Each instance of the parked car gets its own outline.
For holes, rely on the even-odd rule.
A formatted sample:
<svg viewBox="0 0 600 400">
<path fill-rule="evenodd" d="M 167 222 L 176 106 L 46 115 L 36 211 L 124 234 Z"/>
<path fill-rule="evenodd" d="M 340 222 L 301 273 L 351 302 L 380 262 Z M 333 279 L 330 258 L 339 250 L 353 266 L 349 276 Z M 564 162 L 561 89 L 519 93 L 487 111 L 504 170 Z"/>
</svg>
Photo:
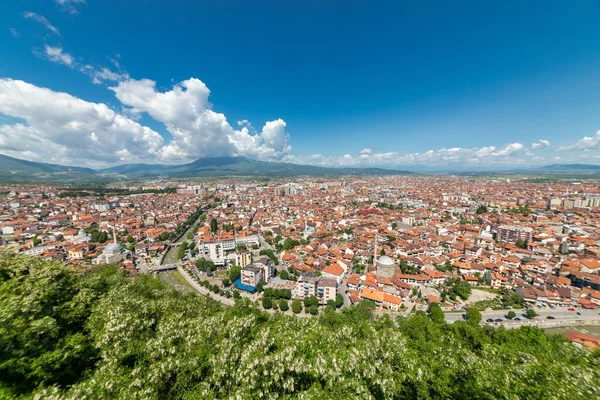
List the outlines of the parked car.
<svg viewBox="0 0 600 400">
<path fill-rule="evenodd" d="M 581 315 L 581 312 L 578 311 L 576 314 L 579 315 Z"/>
<path fill-rule="evenodd" d="M 555 317 L 550 315 L 551 316 L 547 316 L 547 319 L 555 319 Z"/>
<path fill-rule="evenodd" d="M 504 321 L 500 318 L 497 318 L 496 320 L 495 318 L 495 322 L 500 322 Z"/>
<path fill-rule="evenodd" d="M 570 307 L 569 309 L 568 307 L 568 311 L 575 311 L 575 308 Z"/>
<path fill-rule="evenodd" d="M 519 321 L 522 320 L 518 317 L 514 318 L 515 321 Z"/>
<path fill-rule="evenodd" d="M 494 322 L 494 320 L 490 318 L 491 319 L 488 319 L 485 321 L 489 323 Z"/>
</svg>

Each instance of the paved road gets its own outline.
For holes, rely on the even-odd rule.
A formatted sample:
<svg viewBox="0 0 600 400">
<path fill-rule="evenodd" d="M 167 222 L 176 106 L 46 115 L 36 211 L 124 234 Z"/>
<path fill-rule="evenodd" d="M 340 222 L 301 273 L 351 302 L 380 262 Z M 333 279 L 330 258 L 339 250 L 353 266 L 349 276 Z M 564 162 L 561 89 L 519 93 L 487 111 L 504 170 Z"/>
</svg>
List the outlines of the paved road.
<svg viewBox="0 0 600 400">
<path fill-rule="evenodd" d="M 528 325 L 533 322 L 542 323 L 547 322 L 548 324 L 556 322 L 583 322 L 599 320 L 600 314 L 598 310 L 593 310 L 577 309 L 581 315 L 577 315 L 575 311 L 568 311 L 567 307 L 560 307 L 556 309 L 535 309 L 540 316 L 530 320 L 524 316 L 526 310 L 513 310 L 522 321 L 516 321 L 506 320 L 505 315 L 511 310 L 491 310 L 482 312 L 482 323 L 487 323 L 486 319 L 502 319 L 503 322 L 490 324 L 495 326 L 502 325 L 507 326 L 520 325 L 518 324 Z M 445 318 L 447 322 L 454 322 L 458 320 L 462 320 L 462 313 L 458 312 L 454 313 L 446 313 Z M 546 317 L 553 316 L 553 320 Z"/>
</svg>

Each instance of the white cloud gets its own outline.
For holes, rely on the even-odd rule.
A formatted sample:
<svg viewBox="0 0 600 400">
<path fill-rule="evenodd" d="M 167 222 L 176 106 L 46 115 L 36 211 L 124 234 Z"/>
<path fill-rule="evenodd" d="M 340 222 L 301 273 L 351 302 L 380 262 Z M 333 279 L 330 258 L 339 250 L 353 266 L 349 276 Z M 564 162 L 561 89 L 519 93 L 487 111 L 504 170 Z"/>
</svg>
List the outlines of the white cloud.
<svg viewBox="0 0 600 400">
<path fill-rule="evenodd" d="M 541 148 L 550 147 L 550 143 L 549 141 L 544 139 L 541 139 L 537 142 L 532 144 L 531 148 L 534 150 L 537 149 Z"/>
<path fill-rule="evenodd" d="M 74 61 L 73 57 L 69 53 L 65 53 L 61 47 L 53 47 L 45 44 L 45 54 L 50 61 L 72 67 L 74 66 L 73 60 Z"/>
<path fill-rule="evenodd" d="M 58 36 L 60 36 L 60 34 L 59 30 L 48 21 L 44 16 L 28 11 L 23 14 L 24 19 L 30 19 L 41 24 L 45 26 L 49 31 Z"/>
<path fill-rule="evenodd" d="M 76 14 L 78 13 L 78 9 L 76 8 L 85 3 L 85 0 L 55 0 L 56 3 L 64 10 L 72 14 Z"/>
<path fill-rule="evenodd" d="M 116 72 L 104 67 L 97 67 L 87 64 L 83 65 L 77 62 L 72 55 L 64 51 L 62 47 L 54 47 L 46 44 L 45 47 L 44 54 L 40 55 L 38 51 L 34 49 L 34 54 L 38 55 L 51 61 L 75 69 L 91 78 L 94 84 L 100 84 L 106 81 L 116 82 L 119 81 L 129 79 L 129 75 L 125 72 Z"/>
<path fill-rule="evenodd" d="M 0 148 L 4 154 L 27 159 L 61 164 L 99 166 L 133 162 L 155 162 L 164 140 L 157 132 L 113 111 L 104 104 L 88 102 L 65 93 L 56 92 L 21 81 L 9 79 L 0 79 L 0 113 L 23 120 L 26 122 L 0 126 Z"/>
<path fill-rule="evenodd" d="M 116 72 L 104 67 L 100 68 L 95 67 L 90 65 L 83 65 L 78 67 L 79 71 L 91 77 L 94 84 L 100 84 L 106 81 L 118 82 L 119 81 L 129 79 L 129 75 L 125 72 Z"/>
<path fill-rule="evenodd" d="M 9 28 L 9 30 L 13 37 L 18 38 L 20 37 L 20 33 L 14 28 L 13 27 Z"/>
<path fill-rule="evenodd" d="M 213 111 L 209 101 L 210 89 L 198 78 L 191 78 L 173 86 L 171 90 L 161 91 L 156 89 L 156 83 L 148 79 L 135 80 L 131 79 L 119 82 L 117 86 L 111 87 L 120 101 L 125 105 L 130 107 L 130 112 L 137 113 L 147 112 L 154 119 L 163 123 L 174 139 L 160 151 L 164 160 L 171 162 L 189 161 L 199 157 L 227 155 L 245 156 L 262 159 L 278 159 L 290 151 L 289 136 L 286 131 L 286 122 L 280 119 L 267 122 L 259 134 L 252 134 L 247 125 L 242 122 L 243 127 L 237 131 L 229 124 L 224 114 Z"/>
<path fill-rule="evenodd" d="M 506 146 L 502 149 L 495 153 L 494 152 L 494 156 L 508 156 L 522 150 L 524 146 L 520 143 L 516 142 L 518 143 L 512 143 Z"/>
<path fill-rule="evenodd" d="M 361 156 L 362 155 L 369 155 L 373 153 L 373 150 L 370 148 L 365 148 L 360 151 Z"/>
<path fill-rule="evenodd" d="M 283 158 L 285 162 L 335 167 L 350 166 L 380 166 L 389 167 L 412 166 L 432 166 L 436 167 L 447 166 L 462 167 L 467 164 L 481 167 L 524 164 L 525 160 L 514 157 L 519 153 L 524 151 L 524 146 L 520 143 L 512 143 L 501 147 L 489 146 L 478 148 L 445 148 L 418 153 L 402 154 L 395 152 L 378 153 L 361 151 L 357 158 L 347 154 L 343 156 L 326 156 L 319 154 L 307 156 L 295 156 L 289 155 Z"/>
<path fill-rule="evenodd" d="M 590 137 L 586 136 L 581 139 L 572 145 L 558 148 L 558 151 L 578 151 L 595 150 L 600 148 L 600 129 L 594 136 Z"/>
</svg>

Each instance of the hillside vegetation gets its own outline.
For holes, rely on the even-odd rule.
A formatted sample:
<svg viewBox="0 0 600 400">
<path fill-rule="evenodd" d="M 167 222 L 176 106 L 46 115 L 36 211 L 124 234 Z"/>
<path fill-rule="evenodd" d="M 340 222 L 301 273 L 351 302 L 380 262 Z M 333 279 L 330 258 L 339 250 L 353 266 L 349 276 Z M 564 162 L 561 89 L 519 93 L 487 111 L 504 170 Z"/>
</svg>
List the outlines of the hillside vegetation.
<svg viewBox="0 0 600 400">
<path fill-rule="evenodd" d="M 384 399 L 597 399 L 600 374 L 600 356 L 574 346 L 559 336 L 549 336 L 534 327 L 511 330 L 486 328 L 463 322 L 451 324 L 435 323 L 421 313 L 407 319 L 373 318 L 366 306 L 353 307 L 340 313 L 329 311 L 315 319 L 266 314 L 247 302 L 239 301 L 234 307 L 224 308 L 209 298 L 177 292 L 148 276 L 130 278 L 114 267 L 101 267 L 85 273 L 72 272 L 60 264 L 22 256 L 0 254 L 0 398 L 81 399 L 244 399 L 267 398 L 340 399 L 367 398 Z"/>
</svg>

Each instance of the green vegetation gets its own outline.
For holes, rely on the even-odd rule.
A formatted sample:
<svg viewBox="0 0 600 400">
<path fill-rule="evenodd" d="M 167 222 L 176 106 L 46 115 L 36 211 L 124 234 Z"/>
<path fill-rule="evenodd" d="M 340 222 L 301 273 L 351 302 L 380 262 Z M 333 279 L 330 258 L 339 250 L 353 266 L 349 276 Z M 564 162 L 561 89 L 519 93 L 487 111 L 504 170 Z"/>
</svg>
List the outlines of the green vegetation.
<svg viewBox="0 0 600 400">
<path fill-rule="evenodd" d="M 188 246 L 188 242 L 187 241 L 183 241 L 178 249 L 178 251 L 176 256 L 177 260 L 181 260 L 185 255 L 185 251 L 186 251 Z"/>
<path fill-rule="evenodd" d="M 204 272 L 209 273 L 216 270 L 215 264 L 211 261 L 203 258 L 199 258 L 195 263 L 196 268 L 201 272 Z"/>
<path fill-rule="evenodd" d="M 512 310 L 507 313 L 507 317 L 510 319 L 514 319 L 516 317 L 516 313 Z"/>
<path fill-rule="evenodd" d="M 234 265 L 230 267 L 229 274 L 229 279 L 231 282 L 235 282 L 241 275 L 241 267 Z"/>
<path fill-rule="evenodd" d="M 471 294 L 472 288 L 470 284 L 466 281 L 462 279 L 458 278 L 454 279 L 451 278 L 447 280 L 448 289 L 441 292 L 442 299 L 440 300 L 445 301 L 447 295 L 452 301 L 456 300 L 457 296 L 463 300 L 467 300 Z"/>
<path fill-rule="evenodd" d="M 0 260 L 0 398 L 87 399 L 172 399 L 269 398 L 276 393 L 278 398 L 333 399 L 365 398 L 382 399 L 597 399 L 597 383 L 600 378 L 600 354 L 576 347 L 558 335 L 549 336 L 539 329 L 531 327 L 507 330 L 481 326 L 462 321 L 451 324 L 433 322 L 424 312 L 418 312 L 408 318 L 373 318 L 370 301 L 336 312 L 327 309 L 316 318 L 300 318 L 260 311 L 246 299 L 237 300 L 233 307 L 225 307 L 206 296 L 180 293 L 149 276 L 128 277 L 120 270 L 110 266 L 98 267 L 86 272 L 73 273 L 61 264 L 28 257 L 2 254 Z"/>
<path fill-rule="evenodd" d="M 481 313 L 478 309 L 474 307 L 468 307 L 466 311 L 466 318 L 467 322 L 468 322 L 475 325 L 480 323 L 482 319 L 482 317 Z"/>
<path fill-rule="evenodd" d="M 275 265 L 279 265 L 279 261 L 277 257 L 272 250 L 268 249 L 261 249 L 259 253 L 259 255 L 265 255 L 269 257 L 269 259 L 271 259 Z"/>
<path fill-rule="evenodd" d="M 428 310 L 428 314 L 432 321 L 436 323 L 440 323 L 444 322 L 445 319 L 444 314 L 439 304 L 433 303 L 431 305 L 430 303 Z"/>
<path fill-rule="evenodd" d="M 293 312 L 296 314 L 300 313 L 302 310 L 302 304 L 300 300 L 293 300 L 292 303 L 291 307 Z"/>
<path fill-rule="evenodd" d="M 479 215 L 487 213 L 488 211 L 487 207 L 484 205 L 482 205 L 478 207 L 476 211 L 476 214 Z"/>
<path fill-rule="evenodd" d="M 210 226 L 212 234 L 213 233 L 217 233 L 218 231 L 218 224 L 217 220 L 213 218 L 210 222 Z"/>
<path fill-rule="evenodd" d="M 528 247 L 528 241 L 526 240 L 518 239 L 515 243 L 516 247 L 523 249 L 527 249 Z"/>
<path fill-rule="evenodd" d="M 531 319 L 536 317 L 537 315 L 535 311 L 536 310 L 531 309 L 527 309 L 525 313 L 527 317 Z"/>
</svg>

